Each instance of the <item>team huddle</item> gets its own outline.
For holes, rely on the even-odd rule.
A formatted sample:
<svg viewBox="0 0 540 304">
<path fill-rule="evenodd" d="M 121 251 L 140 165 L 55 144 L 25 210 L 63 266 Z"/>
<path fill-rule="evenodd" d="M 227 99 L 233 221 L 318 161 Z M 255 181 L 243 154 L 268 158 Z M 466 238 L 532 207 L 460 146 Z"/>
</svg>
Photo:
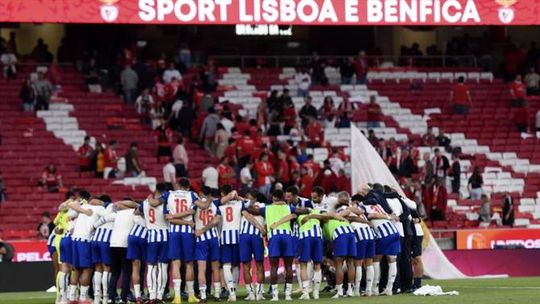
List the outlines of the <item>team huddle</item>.
<svg viewBox="0 0 540 304">
<path fill-rule="evenodd" d="M 236 301 L 236 293 L 239 282 L 241 263 L 243 267 L 243 278 L 248 295 L 246 300 L 265 300 L 264 258 L 268 256 L 270 264 L 270 301 L 279 301 L 278 268 L 281 259 L 284 266 L 284 298 L 291 301 L 293 292 L 293 266 L 296 260 L 296 274 L 301 291 L 301 300 L 318 299 L 323 279 L 323 267 L 329 259 L 334 270 L 335 294 L 332 298 L 380 295 L 392 295 L 398 269 L 397 260 L 404 248 L 412 256 L 415 272 L 413 288 L 420 288 L 421 251 L 422 233 L 414 202 L 379 184 L 362 186 L 352 198 L 347 192 L 341 192 L 335 197 L 326 197 L 321 187 L 313 187 L 310 198 L 299 197 L 297 187 L 273 191 L 270 203 L 256 191 L 248 192 L 243 198 L 230 186 L 224 184 L 218 192 L 204 186 L 199 193 L 192 192 L 188 179 L 181 179 L 176 190 L 170 189 L 170 185 L 158 184 L 155 191 L 144 201 L 138 202 L 128 199 L 112 203 L 107 195 L 92 197 L 85 190 L 61 204 L 55 222 L 57 226 L 55 233 L 49 240 L 49 249 L 59 261 L 57 303 L 91 303 L 88 289 L 93 288 L 93 303 L 115 303 L 120 273 L 130 273 L 130 277 L 122 277 L 121 299 L 125 300 L 132 283 L 136 303 L 162 303 L 169 283 L 169 273 L 172 277 L 174 292 L 173 303 L 182 303 L 181 291 L 184 287 L 190 303 L 206 302 L 210 296 L 219 301 L 222 287 L 226 288 L 229 301 Z M 411 246 L 401 247 L 409 225 L 415 235 Z M 148 297 L 143 300 L 142 281 L 146 281 Z M 253 261 L 256 267 L 254 277 L 252 267 Z"/>
</svg>

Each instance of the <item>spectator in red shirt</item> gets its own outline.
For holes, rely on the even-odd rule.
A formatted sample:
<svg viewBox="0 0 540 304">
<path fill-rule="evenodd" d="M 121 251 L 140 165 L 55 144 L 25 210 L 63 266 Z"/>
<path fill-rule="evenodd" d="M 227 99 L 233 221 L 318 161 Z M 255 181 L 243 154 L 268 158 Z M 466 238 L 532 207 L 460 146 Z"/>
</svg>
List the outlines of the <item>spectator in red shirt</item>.
<svg viewBox="0 0 540 304">
<path fill-rule="evenodd" d="M 268 156 L 266 153 L 262 153 L 259 158 L 259 162 L 256 162 L 255 169 L 257 176 L 257 185 L 259 188 L 259 192 L 267 197 L 269 196 L 273 180 L 274 171 L 273 167 L 268 160 Z"/>
<path fill-rule="evenodd" d="M 243 134 L 246 133 L 244 132 L 249 130 L 249 125 L 244 119 L 242 116 L 238 115 L 236 118 L 235 127 L 236 131 L 240 134 Z"/>
<path fill-rule="evenodd" d="M 356 77 L 356 84 L 364 84 L 366 83 L 368 68 L 369 70 L 369 65 L 367 60 L 365 51 L 361 50 L 359 54 L 354 63 L 354 69 Z"/>
<path fill-rule="evenodd" d="M 445 215 L 447 204 L 447 191 L 446 187 L 442 183 L 442 179 L 438 177 L 432 187 L 427 189 L 424 200 L 427 215 L 432 221 L 441 220 L 445 220 Z"/>
<path fill-rule="evenodd" d="M 472 101 L 469 89 L 465 84 L 465 80 L 463 76 L 459 76 L 457 83 L 453 87 L 450 94 L 450 100 L 453 104 L 453 113 L 455 114 L 462 115 L 466 116 L 468 112 L 468 105 L 472 105 Z"/>
<path fill-rule="evenodd" d="M 309 139 L 308 147 L 312 148 L 315 147 L 320 147 L 322 144 L 324 140 L 324 134 L 321 126 L 318 120 L 315 119 L 315 117 L 310 117 L 308 118 L 309 122 L 306 128 L 306 132 L 307 136 Z"/>
<path fill-rule="evenodd" d="M 239 167 L 243 167 L 251 160 L 251 156 L 254 151 L 255 147 L 255 143 L 254 140 L 250 137 L 250 133 L 251 132 L 247 131 L 244 133 L 244 137 L 238 140 L 237 149 L 238 147 L 238 157 Z"/>
<path fill-rule="evenodd" d="M 526 86 L 522 81 L 522 77 L 520 74 L 516 75 L 515 79 L 511 85 L 510 94 L 511 92 L 512 100 L 512 107 L 522 107 L 525 105 L 526 91 Z"/>
<path fill-rule="evenodd" d="M 59 191 L 63 186 L 61 175 L 57 170 L 56 166 L 52 163 L 50 163 L 43 171 L 41 179 L 39 183 L 39 186 L 46 187 L 47 191 L 51 193 L 54 192 L 59 192 Z"/>
<path fill-rule="evenodd" d="M 302 167 L 301 172 L 301 177 L 300 184 L 301 182 L 300 189 L 300 196 L 306 197 L 310 197 L 311 191 L 314 185 L 314 181 L 315 179 L 314 177 L 308 168 L 304 167 Z"/>
<path fill-rule="evenodd" d="M 170 128 L 169 128 L 166 123 L 163 119 L 161 124 L 156 130 L 156 140 L 158 145 L 157 158 L 158 162 L 161 162 L 161 157 L 168 159 L 172 156 L 171 143 L 172 145 L 172 132 Z"/>
<path fill-rule="evenodd" d="M 327 168 L 326 168 L 323 173 L 321 178 L 320 179 L 320 185 L 325 191 L 325 193 L 336 192 L 338 189 L 337 181 L 337 177 L 331 169 Z"/>
<path fill-rule="evenodd" d="M 228 145 L 226 149 L 225 150 L 225 158 L 226 156 L 228 162 L 235 165 L 238 164 L 237 151 L 237 144 L 235 139 L 233 138 L 229 138 Z"/>
<path fill-rule="evenodd" d="M 524 133 L 528 132 L 528 111 L 526 107 L 519 107 L 521 108 L 514 109 L 514 122 L 518 131 L 522 133 Z"/>
<path fill-rule="evenodd" d="M 428 127 L 427 129 L 427 133 L 423 135 L 422 140 L 422 145 L 425 146 L 432 147 L 436 145 L 437 143 L 437 141 L 435 135 L 433 134 L 432 127 Z"/>
<path fill-rule="evenodd" d="M 341 191 L 346 191 L 350 193 L 351 193 L 351 183 L 350 178 L 346 175 L 344 170 L 342 169 L 340 169 L 338 174 L 336 182 L 338 190 Z"/>
<path fill-rule="evenodd" d="M 377 104 L 375 95 L 371 95 L 370 98 L 370 102 L 367 107 L 367 121 L 368 119 L 367 125 L 368 129 L 377 128 L 380 126 L 380 122 L 382 119 L 382 112 L 380 106 Z"/>
<path fill-rule="evenodd" d="M 92 167 L 91 165 L 94 152 L 93 148 L 90 144 L 90 138 L 91 137 L 87 136 L 84 139 L 84 144 L 79 147 L 78 152 L 80 168 L 80 172 L 90 172 L 92 171 Z"/>
<path fill-rule="evenodd" d="M 285 152 L 282 151 L 278 151 L 277 173 L 277 180 L 287 187 L 289 185 L 290 179 L 290 175 L 289 164 L 287 160 Z"/>
<path fill-rule="evenodd" d="M 283 115 L 284 121 L 284 126 L 283 131 L 285 135 L 289 135 L 291 129 L 296 128 L 297 128 L 296 124 L 297 126 L 296 120 L 297 114 L 293 103 L 289 102 L 284 105 Z"/>
<path fill-rule="evenodd" d="M 218 175 L 218 181 L 219 187 L 223 186 L 224 185 L 231 185 L 232 187 L 236 187 L 236 176 L 234 170 L 231 166 L 227 160 L 227 158 L 223 157 L 220 163 L 217 167 Z"/>
<path fill-rule="evenodd" d="M 302 168 L 306 168 L 312 173 L 313 177 L 314 180 L 318 178 L 321 170 L 320 165 L 314 161 L 313 156 L 311 154 L 307 156 L 307 161 L 302 164 Z"/>
<path fill-rule="evenodd" d="M 117 171 L 117 163 L 119 158 L 118 158 L 116 150 L 117 142 L 116 140 L 111 140 L 108 147 L 105 150 L 105 161 L 104 176 L 106 179 L 110 177 L 108 176 L 114 177 Z"/>
</svg>

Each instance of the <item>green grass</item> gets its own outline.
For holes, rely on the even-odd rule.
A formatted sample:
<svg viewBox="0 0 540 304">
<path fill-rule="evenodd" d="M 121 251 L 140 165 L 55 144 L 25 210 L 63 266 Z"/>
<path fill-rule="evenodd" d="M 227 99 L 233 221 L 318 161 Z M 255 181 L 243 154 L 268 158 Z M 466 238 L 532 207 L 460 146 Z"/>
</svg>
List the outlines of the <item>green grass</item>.
<svg viewBox="0 0 540 304">
<path fill-rule="evenodd" d="M 340 303 L 358 303 L 360 302 L 374 304 L 417 304 L 428 303 L 477 304 L 507 304 L 530 303 L 540 303 L 540 277 L 533 278 L 478 279 L 456 280 L 443 280 L 437 281 L 425 280 L 424 284 L 437 285 L 441 285 L 444 291 L 457 290 L 461 294 L 458 296 L 444 296 L 435 298 L 429 297 L 417 297 L 409 294 L 390 297 L 352 298 L 339 299 Z M 36 304 L 46 304 L 54 303 L 55 294 L 42 292 L 21 292 L 17 293 L 0 293 L 0 304 L 17 304 L 21 303 Z M 318 302 L 322 304 L 330 303 L 332 294 L 321 293 L 322 298 Z M 305 301 L 293 300 L 290 304 L 298 304 Z M 245 296 L 242 290 L 238 298 L 240 299 Z M 295 299 L 300 295 L 294 295 Z"/>
</svg>

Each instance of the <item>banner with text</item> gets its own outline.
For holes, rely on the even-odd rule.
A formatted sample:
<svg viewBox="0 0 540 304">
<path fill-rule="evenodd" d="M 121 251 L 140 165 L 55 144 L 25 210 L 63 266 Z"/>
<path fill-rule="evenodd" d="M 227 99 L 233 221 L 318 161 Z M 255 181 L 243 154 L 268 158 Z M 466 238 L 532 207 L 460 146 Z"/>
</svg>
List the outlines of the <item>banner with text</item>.
<svg viewBox="0 0 540 304">
<path fill-rule="evenodd" d="M 14 253 L 13 262 L 35 262 L 52 261 L 45 241 L 19 241 L 10 243 L 14 246 Z"/>
<path fill-rule="evenodd" d="M 0 22 L 72 23 L 117 23 L 140 24 L 271 24 L 294 25 L 481 25 L 529 25 L 540 24 L 540 2 L 536 0 L 45 0 L 0 0 Z"/>
<path fill-rule="evenodd" d="M 456 234 L 456 246 L 458 250 L 483 249 L 510 248 L 540 249 L 540 229 L 479 229 L 477 230 L 459 230 Z"/>
</svg>

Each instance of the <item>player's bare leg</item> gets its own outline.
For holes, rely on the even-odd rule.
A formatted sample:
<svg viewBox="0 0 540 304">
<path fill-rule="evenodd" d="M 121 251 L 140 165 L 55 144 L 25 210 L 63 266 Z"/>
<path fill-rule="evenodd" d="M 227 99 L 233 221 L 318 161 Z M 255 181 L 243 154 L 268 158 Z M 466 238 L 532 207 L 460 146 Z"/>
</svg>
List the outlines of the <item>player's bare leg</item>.
<svg viewBox="0 0 540 304">
<path fill-rule="evenodd" d="M 319 299 L 320 285 L 321 287 L 322 279 L 322 271 L 321 264 L 319 263 L 313 263 L 313 292 L 312 294 L 314 299 Z"/>
<path fill-rule="evenodd" d="M 79 303 L 81 304 L 85 304 L 90 303 L 89 299 L 88 298 L 88 291 L 90 286 L 92 274 L 92 269 L 90 268 L 84 268 L 80 270 L 80 299 Z"/>
<path fill-rule="evenodd" d="M 243 275 L 246 288 L 248 292 L 248 296 L 244 299 L 250 301 L 257 299 L 255 297 L 255 293 L 254 286 L 252 278 L 252 263 L 250 260 L 249 262 L 243 263 Z"/>
<path fill-rule="evenodd" d="M 298 299 L 303 300 L 308 300 L 310 299 L 309 292 L 309 284 L 308 267 L 308 263 L 304 262 L 302 264 L 301 262 L 299 266 L 300 270 L 300 278 L 299 278 L 301 283 L 300 285 L 302 289 L 302 296 Z"/>
<path fill-rule="evenodd" d="M 135 303 L 139 304 L 142 303 L 142 291 L 140 283 L 140 275 L 141 261 L 139 260 L 133 260 L 132 263 L 132 276 L 131 278 L 134 290 L 135 296 L 137 302 Z"/>
<path fill-rule="evenodd" d="M 293 269 L 292 271 L 293 258 L 291 257 L 285 257 L 283 258 L 285 269 L 285 300 L 289 301 L 292 300 L 292 299 L 291 294 L 292 296 L 293 276 Z"/>
<path fill-rule="evenodd" d="M 175 304 L 180 304 L 181 302 L 181 296 L 180 292 L 181 286 L 181 277 L 180 273 L 181 261 L 179 260 L 173 260 L 171 263 L 173 282 L 174 293 L 175 295 L 172 303 Z M 186 279 L 187 281 L 187 276 Z"/>
<path fill-rule="evenodd" d="M 70 265 L 66 263 L 62 263 L 61 265 L 60 263 L 60 269 L 58 277 L 58 281 L 59 291 L 61 298 L 60 302 L 63 304 L 63 303 L 67 303 L 68 299 L 68 292 L 70 279 L 71 267 Z"/>
<path fill-rule="evenodd" d="M 354 259 L 350 257 L 349 256 L 346 260 L 347 269 L 348 269 L 347 273 L 348 277 L 347 296 L 349 297 L 353 297 L 354 295 L 354 285 L 356 274 L 355 276 L 356 271 L 355 266 Z"/>
<path fill-rule="evenodd" d="M 214 289 L 214 298 L 215 302 L 220 300 L 221 286 L 221 274 L 219 261 L 212 261 L 211 263 Z"/>
<path fill-rule="evenodd" d="M 207 301 L 207 287 L 206 274 L 206 270 L 207 262 L 205 261 L 197 261 L 198 267 L 198 277 L 199 289 L 200 299 L 203 304 Z"/>
<path fill-rule="evenodd" d="M 279 264 L 279 258 L 273 257 L 271 257 L 270 260 L 271 269 L 270 270 L 270 281 L 272 288 L 272 297 L 271 301 L 279 301 L 279 291 L 277 283 L 278 283 L 278 273 L 277 275 Z"/>
<path fill-rule="evenodd" d="M 343 291 L 343 286 L 344 274 L 343 269 L 344 259 L 341 257 L 334 257 L 334 263 L 336 274 L 336 285 L 337 293 L 332 297 L 335 299 L 339 298 L 344 296 Z"/>
<path fill-rule="evenodd" d="M 265 300 L 264 296 L 264 282 L 265 278 L 264 271 L 264 266 L 263 262 L 256 262 L 256 269 L 257 283 L 255 284 L 256 296 L 256 300 L 259 301 L 261 300 Z"/>
<path fill-rule="evenodd" d="M 193 262 L 187 262 L 185 267 L 186 271 L 186 288 L 188 295 L 188 303 L 198 303 L 199 299 L 195 297 L 194 284 L 194 275 Z"/>
<path fill-rule="evenodd" d="M 412 261 L 413 263 L 414 270 L 413 274 L 414 282 L 413 288 L 417 288 L 416 289 L 420 288 L 422 283 L 421 282 L 424 272 L 424 268 L 421 255 L 416 257 L 414 257 Z"/>
</svg>

